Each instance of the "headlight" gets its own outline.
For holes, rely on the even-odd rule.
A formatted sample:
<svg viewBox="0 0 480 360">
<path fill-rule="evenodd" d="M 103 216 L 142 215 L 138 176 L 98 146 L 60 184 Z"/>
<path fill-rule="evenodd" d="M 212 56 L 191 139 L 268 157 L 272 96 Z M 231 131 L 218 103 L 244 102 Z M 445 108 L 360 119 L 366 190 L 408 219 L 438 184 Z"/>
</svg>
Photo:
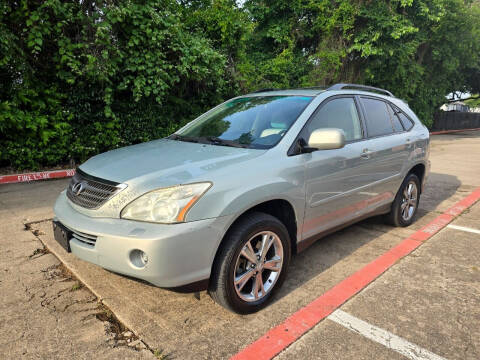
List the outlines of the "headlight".
<svg viewBox="0 0 480 360">
<path fill-rule="evenodd" d="M 209 188 L 212 184 L 208 182 L 204 183 L 197 183 L 185 185 L 181 185 L 155 190 L 141 196 L 127 205 L 121 212 L 121 218 L 141 221 L 161 223 L 172 223 L 183 222 L 188 211 Z"/>
</svg>

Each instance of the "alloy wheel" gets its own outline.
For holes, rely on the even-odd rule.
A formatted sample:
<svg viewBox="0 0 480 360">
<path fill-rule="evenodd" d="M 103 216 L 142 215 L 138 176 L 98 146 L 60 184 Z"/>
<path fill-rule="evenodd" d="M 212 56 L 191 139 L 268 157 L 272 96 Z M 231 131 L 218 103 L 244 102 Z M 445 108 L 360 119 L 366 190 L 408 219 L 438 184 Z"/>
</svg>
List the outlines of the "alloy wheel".
<svg viewBox="0 0 480 360">
<path fill-rule="evenodd" d="M 415 212 L 417 205 L 417 201 L 418 191 L 416 183 L 414 181 L 410 181 L 406 186 L 403 192 L 402 202 L 400 206 L 401 215 L 404 221 L 409 221 L 413 216 Z"/>
<path fill-rule="evenodd" d="M 271 231 L 262 231 L 251 237 L 244 245 L 237 258 L 234 270 L 234 285 L 237 295 L 243 300 L 247 302 L 252 302 L 257 301 L 265 297 L 273 288 L 279 276 L 282 269 L 284 254 L 282 243 L 278 235 Z"/>
</svg>

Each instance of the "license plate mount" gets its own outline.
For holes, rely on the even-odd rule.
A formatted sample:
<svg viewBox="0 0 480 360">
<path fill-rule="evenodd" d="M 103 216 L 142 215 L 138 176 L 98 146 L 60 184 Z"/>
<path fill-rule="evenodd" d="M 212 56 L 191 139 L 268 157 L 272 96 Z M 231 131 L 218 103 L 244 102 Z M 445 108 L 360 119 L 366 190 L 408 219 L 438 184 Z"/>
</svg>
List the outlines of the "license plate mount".
<svg viewBox="0 0 480 360">
<path fill-rule="evenodd" d="M 57 221 L 53 221 L 52 223 L 54 235 L 55 240 L 68 252 L 71 252 L 70 244 L 70 240 L 72 237 L 72 231 L 71 231 L 64 226 L 64 225 Z"/>
</svg>

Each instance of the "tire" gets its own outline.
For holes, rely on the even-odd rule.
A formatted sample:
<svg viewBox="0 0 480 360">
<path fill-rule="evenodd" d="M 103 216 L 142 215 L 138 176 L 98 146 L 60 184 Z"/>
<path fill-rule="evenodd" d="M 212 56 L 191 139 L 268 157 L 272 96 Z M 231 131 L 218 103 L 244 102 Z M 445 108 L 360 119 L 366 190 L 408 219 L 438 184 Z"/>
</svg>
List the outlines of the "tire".
<svg viewBox="0 0 480 360">
<path fill-rule="evenodd" d="M 420 181 L 416 174 L 410 173 L 405 178 L 396 195 L 394 202 L 392 203 L 391 210 L 385 217 L 388 224 L 398 227 L 405 227 L 411 225 L 413 222 L 417 211 L 420 198 Z M 407 200 L 410 185 L 413 185 L 415 189 L 415 200 L 412 196 Z M 403 216 L 406 214 L 405 209 L 407 207 L 408 217 Z"/>
<path fill-rule="evenodd" d="M 255 312 L 265 307 L 284 282 L 291 256 L 290 238 L 287 230 L 283 223 L 273 216 L 260 212 L 255 212 L 246 215 L 233 225 L 227 234 L 215 260 L 209 284 L 209 292 L 214 301 L 228 309 L 240 314 L 247 314 Z M 267 252 L 262 257 L 261 247 L 262 243 L 271 244 Z M 262 287 L 258 286 L 255 293 L 255 285 L 260 278 L 262 282 Z M 256 259 L 256 263 L 249 261 L 245 255 L 252 260 Z M 270 270 L 270 268 L 280 269 L 278 271 Z M 233 284 L 236 279 L 239 283 Z M 247 247 L 250 242 L 251 248 Z M 282 256 L 280 261 L 280 251 Z"/>
</svg>

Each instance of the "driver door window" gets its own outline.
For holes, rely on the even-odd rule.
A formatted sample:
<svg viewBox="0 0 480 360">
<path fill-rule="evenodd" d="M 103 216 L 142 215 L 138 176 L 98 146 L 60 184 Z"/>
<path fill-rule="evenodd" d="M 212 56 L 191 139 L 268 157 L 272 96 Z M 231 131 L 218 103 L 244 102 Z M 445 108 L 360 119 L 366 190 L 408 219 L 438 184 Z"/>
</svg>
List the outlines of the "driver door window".
<svg viewBox="0 0 480 360">
<path fill-rule="evenodd" d="M 317 111 L 307 126 L 307 132 L 309 136 L 315 129 L 330 128 L 335 128 L 343 130 L 345 134 L 345 138 L 347 142 L 362 139 L 362 129 L 357 110 L 354 99 L 351 97 L 343 97 L 330 100 Z"/>
</svg>

